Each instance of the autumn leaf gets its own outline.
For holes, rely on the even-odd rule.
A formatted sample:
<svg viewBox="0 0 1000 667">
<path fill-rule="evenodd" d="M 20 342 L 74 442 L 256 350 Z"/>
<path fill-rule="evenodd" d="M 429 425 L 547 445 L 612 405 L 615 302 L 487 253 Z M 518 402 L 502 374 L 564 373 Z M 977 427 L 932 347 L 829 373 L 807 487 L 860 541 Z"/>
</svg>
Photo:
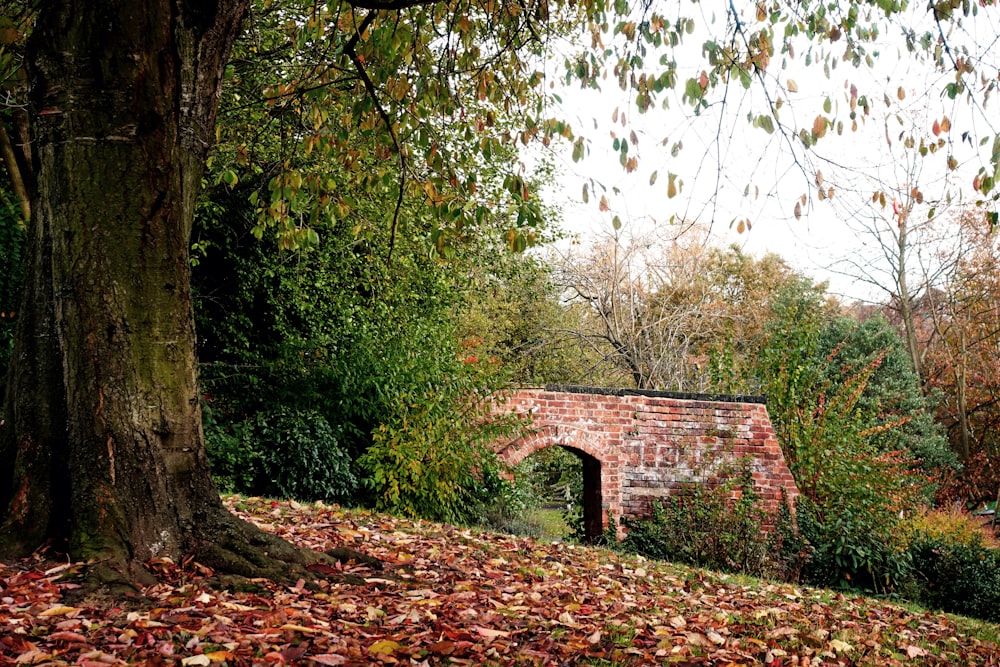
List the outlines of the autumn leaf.
<svg viewBox="0 0 1000 667">
<path fill-rule="evenodd" d="M 816 138 L 821 138 L 825 136 L 827 125 L 826 119 L 821 115 L 817 115 L 814 121 L 812 131 Z"/>
<path fill-rule="evenodd" d="M 39 617 L 48 617 L 66 615 L 78 611 L 78 608 L 62 605 L 56 605 L 39 613 Z"/>
<path fill-rule="evenodd" d="M 830 647 L 837 653 L 844 653 L 849 652 L 853 650 L 853 646 L 848 643 L 838 639 L 834 639 L 829 642 Z"/>
<path fill-rule="evenodd" d="M 474 626 L 474 630 L 481 636 L 487 639 L 492 640 L 501 637 L 509 637 L 511 633 L 510 632 L 493 629 L 480 626 Z"/>
<path fill-rule="evenodd" d="M 668 183 L 667 192 L 668 198 L 672 198 L 676 196 L 679 192 L 680 182 L 676 174 L 670 173 L 668 171 Z"/>
<path fill-rule="evenodd" d="M 368 652 L 375 655 L 390 655 L 400 648 L 402 647 L 398 642 L 391 640 L 380 640 L 368 647 Z"/>
</svg>

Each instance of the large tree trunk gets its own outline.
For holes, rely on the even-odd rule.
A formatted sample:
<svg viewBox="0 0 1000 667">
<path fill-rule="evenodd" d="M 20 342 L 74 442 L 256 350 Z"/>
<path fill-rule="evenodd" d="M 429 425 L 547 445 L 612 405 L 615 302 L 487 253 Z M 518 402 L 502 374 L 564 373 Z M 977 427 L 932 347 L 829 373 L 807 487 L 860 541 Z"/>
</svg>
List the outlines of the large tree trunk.
<svg viewBox="0 0 1000 667">
<path fill-rule="evenodd" d="M 289 548 L 228 515 L 210 478 L 201 429 L 188 253 L 195 203 L 211 142 L 223 67 L 249 0 L 46 0 L 28 44 L 37 193 L 32 204 L 26 293 L 15 341 L 0 449 L 0 552 L 23 555 L 49 540 L 78 558 L 103 562 L 105 575 L 135 582 L 142 577 L 142 561 L 154 556 L 180 557 L 189 554 L 251 575 L 275 556 L 302 559 Z"/>
</svg>

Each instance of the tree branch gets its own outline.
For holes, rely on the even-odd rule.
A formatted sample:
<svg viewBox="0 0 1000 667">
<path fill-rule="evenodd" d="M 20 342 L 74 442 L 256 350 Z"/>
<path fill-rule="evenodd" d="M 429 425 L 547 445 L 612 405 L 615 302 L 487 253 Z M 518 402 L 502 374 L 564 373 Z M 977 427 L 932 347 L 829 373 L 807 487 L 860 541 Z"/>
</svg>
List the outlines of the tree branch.
<svg viewBox="0 0 1000 667">
<path fill-rule="evenodd" d="M 378 11 L 371 11 L 364 18 L 344 48 L 344 52 L 352 62 L 371 100 L 385 125 L 394 145 L 399 160 L 400 170 L 398 195 L 392 219 L 387 264 L 391 264 L 398 227 L 399 216 L 403 199 L 406 179 L 406 158 L 401 146 L 392 121 L 379 99 L 377 91 L 363 64 L 356 51 L 356 46 L 362 35 L 375 19 Z M 415 4 L 431 4 L 426 2 L 416 2 Z"/>
<path fill-rule="evenodd" d="M 4 162 L 11 180 L 12 188 L 19 202 L 24 224 L 30 221 L 31 214 L 30 199 L 9 137 L 4 124 L 0 121 L 0 155 Z"/>
<path fill-rule="evenodd" d="M 359 9 L 364 9 L 376 11 L 396 11 L 421 6 L 437 4 L 441 0 L 354 0 L 349 3 L 352 8 Z"/>
</svg>

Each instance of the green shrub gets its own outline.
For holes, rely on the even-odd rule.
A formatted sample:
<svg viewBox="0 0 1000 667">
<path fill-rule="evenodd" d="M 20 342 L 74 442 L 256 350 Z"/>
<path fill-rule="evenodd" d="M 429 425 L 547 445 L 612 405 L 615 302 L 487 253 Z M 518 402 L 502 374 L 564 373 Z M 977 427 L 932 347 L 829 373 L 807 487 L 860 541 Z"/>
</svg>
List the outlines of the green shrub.
<svg viewBox="0 0 1000 667">
<path fill-rule="evenodd" d="M 910 558 L 906 550 L 898 516 L 889 516 L 878 506 L 874 506 L 868 511 L 848 498 L 841 502 L 835 502 L 827 497 L 822 505 L 805 496 L 800 496 L 797 501 L 796 517 L 800 533 L 813 547 L 812 554 L 802 573 L 803 580 L 815 585 L 862 589 L 884 593 L 894 589 L 909 579 L 911 572 Z"/>
<path fill-rule="evenodd" d="M 514 418 L 493 417 L 488 396 L 462 396 L 454 387 L 438 388 L 422 392 L 415 391 L 406 398 L 410 410 L 397 419 L 377 427 L 372 435 L 372 443 L 357 462 L 365 472 L 364 482 L 372 493 L 378 510 L 414 517 L 468 524 L 476 522 L 476 496 L 486 488 L 484 480 L 497 473 L 499 463 L 489 445 L 503 435 L 510 436 L 518 427 Z"/>
<path fill-rule="evenodd" d="M 212 418 L 206 418 L 206 441 L 214 475 L 223 490 L 275 497 L 342 502 L 349 501 L 357 490 L 357 481 L 348 456 L 339 445 L 337 435 L 324 417 L 317 412 L 309 410 L 296 410 L 278 407 L 275 411 L 260 413 L 244 421 L 221 425 Z"/>
<path fill-rule="evenodd" d="M 623 519 L 627 532 L 622 548 L 648 557 L 693 565 L 717 570 L 754 575 L 773 573 L 776 564 L 771 558 L 775 545 L 775 533 L 765 537 L 765 525 L 771 523 L 754 488 L 748 467 L 742 475 L 731 478 L 714 487 L 692 484 L 681 493 L 668 497 L 664 502 L 654 501 L 651 517 L 643 519 Z"/>
<path fill-rule="evenodd" d="M 995 622 L 1000 622 L 1000 551 L 988 547 L 980 540 L 975 539 L 965 542 L 943 533 L 922 532 L 914 536 L 909 548 L 909 552 L 913 567 L 916 600 L 926 606 Z"/>
<path fill-rule="evenodd" d="M 207 401 L 203 403 L 203 431 L 213 479 L 223 493 L 248 493 L 253 495 L 254 483 L 260 469 L 260 450 L 253 445 L 253 439 L 250 435 L 251 425 L 244 421 L 230 421 Z"/>
<path fill-rule="evenodd" d="M 482 471 L 477 482 L 469 491 L 465 518 L 467 523 L 500 532 L 521 536 L 540 537 L 542 533 L 541 526 L 529 518 L 529 512 L 539 506 L 539 499 L 535 494 L 529 477 L 516 474 L 512 481 L 501 477 L 496 467 L 490 467 Z"/>
</svg>

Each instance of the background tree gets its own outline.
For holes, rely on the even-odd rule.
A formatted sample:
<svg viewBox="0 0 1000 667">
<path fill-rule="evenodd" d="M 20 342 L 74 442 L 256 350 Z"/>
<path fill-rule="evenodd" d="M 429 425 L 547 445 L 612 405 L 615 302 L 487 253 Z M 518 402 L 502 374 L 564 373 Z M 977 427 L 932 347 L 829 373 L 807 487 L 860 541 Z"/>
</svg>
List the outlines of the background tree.
<svg viewBox="0 0 1000 667">
<path fill-rule="evenodd" d="M 996 282 L 998 262 L 995 231 L 983 225 L 980 215 L 962 215 L 956 223 L 962 233 L 962 242 L 958 250 L 959 257 L 938 289 L 927 295 L 926 308 L 933 322 L 935 337 L 926 352 L 928 359 L 928 385 L 941 393 L 937 417 L 948 430 L 953 449 L 966 461 L 978 451 L 994 452 L 998 441 L 997 386 L 997 360 L 994 352 L 1000 325 L 997 297 L 1000 286 Z"/>
<path fill-rule="evenodd" d="M 823 309 L 824 293 L 807 279 L 786 285 L 771 302 L 771 316 L 752 367 L 768 400 L 768 409 L 784 454 L 803 496 L 796 504 L 800 530 L 817 550 L 804 575 L 817 584 L 862 586 L 878 590 L 887 589 L 908 578 L 904 516 L 918 509 L 928 491 L 926 471 L 953 461 L 944 439 L 929 420 L 899 332 L 879 318 L 860 323 Z"/>
<path fill-rule="evenodd" d="M 716 324 L 706 286 L 697 280 L 706 254 L 694 233 L 671 239 L 661 239 L 654 236 L 634 238 L 622 233 L 605 239 L 588 254 L 571 252 L 561 259 L 557 279 L 568 300 L 581 303 L 591 324 L 576 334 L 583 348 L 590 349 L 622 378 L 618 383 L 627 383 L 641 389 L 666 388 L 682 391 L 695 391 L 700 385 L 699 359 L 704 351 L 701 344 L 709 329 Z"/>
</svg>

